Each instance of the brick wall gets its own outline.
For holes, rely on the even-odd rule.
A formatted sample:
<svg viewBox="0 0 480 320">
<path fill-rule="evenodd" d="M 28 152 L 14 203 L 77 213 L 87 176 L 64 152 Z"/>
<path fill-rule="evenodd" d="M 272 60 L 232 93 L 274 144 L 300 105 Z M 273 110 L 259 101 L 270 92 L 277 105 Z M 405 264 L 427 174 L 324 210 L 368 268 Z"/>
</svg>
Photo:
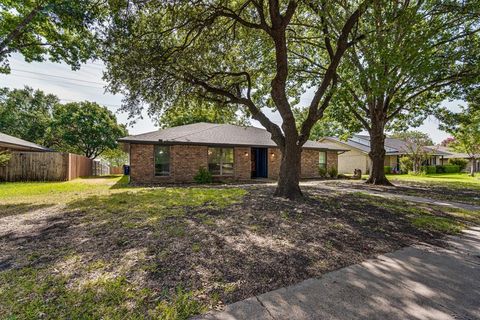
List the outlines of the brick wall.
<svg viewBox="0 0 480 320">
<path fill-rule="evenodd" d="M 305 149 L 302 151 L 301 164 L 301 177 L 304 178 L 308 178 L 317 177 L 319 176 L 318 172 L 319 164 L 319 150 Z"/>
<path fill-rule="evenodd" d="M 279 175 L 280 164 L 281 160 L 281 153 L 279 149 L 280 148 L 269 148 L 267 152 L 268 152 L 268 178 L 273 179 L 277 179 Z"/>
<path fill-rule="evenodd" d="M 235 179 L 240 180 L 247 180 L 251 178 L 251 148 L 247 147 L 235 147 L 234 150 L 234 173 Z"/>
<path fill-rule="evenodd" d="M 171 157 L 171 162 L 170 164 L 171 172 L 174 182 L 194 182 L 194 177 L 198 172 L 200 167 L 208 168 L 208 146 L 177 145 L 172 146 L 170 151 Z"/>
<path fill-rule="evenodd" d="M 338 171 L 338 156 L 337 152 L 332 152 L 328 151 L 327 154 L 327 170 L 332 167 L 336 167 Z"/>
<path fill-rule="evenodd" d="M 131 181 L 135 183 L 189 182 L 193 182 L 196 175 L 200 167 L 208 168 L 208 146 L 181 145 L 175 145 L 170 147 L 170 176 L 154 176 L 154 145 L 138 144 L 130 144 Z M 236 147 L 234 150 L 234 180 L 247 180 L 251 178 L 251 148 L 247 147 Z M 319 151 L 306 149 L 302 153 L 301 166 L 302 164 L 301 175 L 303 178 L 318 177 L 318 155 Z M 281 151 L 277 148 L 269 148 L 267 156 L 268 158 L 268 177 L 272 179 L 278 179 L 281 159 Z M 337 163 L 338 157 L 336 152 L 327 152 L 327 168 L 333 166 L 337 167 Z M 229 177 L 220 177 L 223 180 Z"/>
</svg>

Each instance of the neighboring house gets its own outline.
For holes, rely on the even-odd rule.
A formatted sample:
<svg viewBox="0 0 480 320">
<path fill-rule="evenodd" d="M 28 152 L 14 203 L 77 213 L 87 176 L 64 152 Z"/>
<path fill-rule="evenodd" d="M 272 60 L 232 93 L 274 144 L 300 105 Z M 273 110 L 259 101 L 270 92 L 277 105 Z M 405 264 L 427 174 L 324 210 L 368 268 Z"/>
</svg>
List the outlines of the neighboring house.
<svg viewBox="0 0 480 320">
<path fill-rule="evenodd" d="M 27 151 L 44 152 L 53 151 L 48 148 L 42 146 L 16 137 L 5 134 L 0 132 L 0 151 L 6 150 L 13 151 Z"/>
<path fill-rule="evenodd" d="M 280 150 L 271 139 L 270 133 L 260 128 L 239 126 L 227 124 L 195 123 L 127 137 L 119 139 L 129 153 L 130 165 L 130 178 L 133 183 L 193 182 L 195 176 L 202 167 L 208 169 L 216 180 L 246 180 L 254 178 L 270 178 L 274 179 L 278 177 L 281 158 Z M 321 143 L 313 141 L 307 141 L 303 147 L 301 163 L 302 167 L 301 174 L 302 178 L 311 178 L 318 177 L 319 167 L 329 168 L 337 166 L 338 153 L 347 151 L 346 147 L 338 147 L 328 143 Z"/>
<path fill-rule="evenodd" d="M 320 142 L 326 142 L 334 144 L 338 148 L 346 148 L 351 150 L 338 156 L 338 169 L 339 173 L 353 173 L 355 169 L 360 169 L 363 173 L 370 174 L 371 162 L 369 157 L 370 147 L 370 137 L 367 135 L 355 135 L 346 141 L 341 140 L 336 137 L 327 137 L 320 139 Z M 407 143 L 403 140 L 392 138 L 385 138 L 385 145 L 386 154 L 385 159 L 385 166 L 390 166 L 393 170 L 400 171 L 400 157 L 407 155 Z M 428 151 L 433 155 L 426 161 L 425 165 L 436 165 L 442 163 L 442 157 L 449 154 L 435 149 L 437 147 L 427 147 Z"/>
<path fill-rule="evenodd" d="M 435 146 L 438 150 L 446 153 L 441 164 L 448 164 L 448 160 L 456 158 L 455 159 L 459 158 L 463 159 L 468 160 L 467 167 L 463 170 L 466 172 L 470 172 L 473 164 L 473 158 L 468 155 L 469 154 L 456 152 L 449 148 L 444 146 Z M 477 160 L 476 167 L 474 171 L 476 172 L 480 172 L 480 161 L 477 159 L 480 159 L 480 155 L 476 155 Z"/>
</svg>

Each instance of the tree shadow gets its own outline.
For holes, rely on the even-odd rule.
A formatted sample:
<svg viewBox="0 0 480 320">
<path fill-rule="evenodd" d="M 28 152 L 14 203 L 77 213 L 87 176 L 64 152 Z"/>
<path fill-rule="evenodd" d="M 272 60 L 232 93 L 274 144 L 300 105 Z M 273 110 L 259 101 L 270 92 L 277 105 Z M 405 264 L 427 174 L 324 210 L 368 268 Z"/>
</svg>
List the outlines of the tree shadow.
<svg viewBox="0 0 480 320">
<path fill-rule="evenodd" d="M 155 308 L 155 302 L 167 292 L 172 294 L 179 286 L 193 292 L 202 292 L 195 298 L 211 305 L 219 302 L 230 303 L 314 277 L 319 277 L 326 273 L 402 247 L 420 241 L 435 242 L 442 234 L 416 229 L 406 215 L 387 208 L 382 203 L 376 204 L 351 194 L 346 195 L 316 188 L 303 188 L 307 197 L 303 202 L 293 202 L 272 197 L 275 186 L 260 185 L 245 187 L 249 193 L 243 196 L 236 188 L 167 188 L 120 192 L 105 196 L 93 196 L 70 203 L 61 215 L 47 218 L 47 222 L 32 234 L 11 236 L 0 239 L 5 245 L 4 255 L 15 259 L 4 266 L 7 271 L 13 268 L 33 268 L 46 271 L 55 270 L 70 277 L 65 286 L 103 274 L 113 274 L 124 277 L 137 286 L 149 290 L 148 307 Z"/>
<path fill-rule="evenodd" d="M 4 204 L 0 205 L 0 218 L 1 218 L 18 215 L 23 214 L 36 210 L 43 209 L 54 206 L 54 204 L 42 204 L 22 203 L 18 203 L 16 204 Z"/>
</svg>

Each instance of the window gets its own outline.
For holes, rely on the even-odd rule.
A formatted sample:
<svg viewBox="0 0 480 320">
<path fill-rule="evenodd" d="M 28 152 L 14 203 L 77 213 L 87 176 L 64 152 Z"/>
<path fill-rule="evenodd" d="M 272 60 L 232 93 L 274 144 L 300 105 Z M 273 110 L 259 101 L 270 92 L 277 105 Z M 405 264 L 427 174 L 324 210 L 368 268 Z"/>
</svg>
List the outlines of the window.
<svg viewBox="0 0 480 320">
<path fill-rule="evenodd" d="M 155 146 L 155 176 L 168 176 L 170 173 L 170 147 L 166 146 Z"/>
<path fill-rule="evenodd" d="M 320 151 L 319 154 L 319 168 L 327 169 L 326 168 L 326 152 L 324 152 Z"/>
<path fill-rule="evenodd" d="M 233 148 L 208 148 L 208 165 L 210 173 L 214 175 L 234 175 L 234 161 Z"/>
</svg>

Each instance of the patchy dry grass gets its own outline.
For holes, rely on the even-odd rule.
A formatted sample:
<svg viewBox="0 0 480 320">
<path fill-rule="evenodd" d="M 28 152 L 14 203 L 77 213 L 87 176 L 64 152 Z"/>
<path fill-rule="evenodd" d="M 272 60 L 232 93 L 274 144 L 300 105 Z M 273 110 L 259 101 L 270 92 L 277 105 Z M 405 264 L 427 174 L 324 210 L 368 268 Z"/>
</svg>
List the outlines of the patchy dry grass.
<svg viewBox="0 0 480 320">
<path fill-rule="evenodd" d="M 272 197 L 273 186 L 215 187 L 133 188 L 125 185 L 118 177 L 95 180 L 83 179 L 74 182 L 80 189 L 72 188 L 69 183 L 49 184 L 25 185 L 10 187 L 2 185 L 0 227 L 0 314 L 7 319 L 59 318 L 114 319 L 137 318 L 186 319 L 191 316 L 229 303 L 303 280 L 420 241 L 442 244 L 438 239 L 444 235 L 456 233 L 460 228 L 479 221 L 479 213 L 417 205 L 360 194 L 345 194 L 312 187 L 303 188 L 307 197 L 303 202 L 296 203 Z"/>
</svg>

